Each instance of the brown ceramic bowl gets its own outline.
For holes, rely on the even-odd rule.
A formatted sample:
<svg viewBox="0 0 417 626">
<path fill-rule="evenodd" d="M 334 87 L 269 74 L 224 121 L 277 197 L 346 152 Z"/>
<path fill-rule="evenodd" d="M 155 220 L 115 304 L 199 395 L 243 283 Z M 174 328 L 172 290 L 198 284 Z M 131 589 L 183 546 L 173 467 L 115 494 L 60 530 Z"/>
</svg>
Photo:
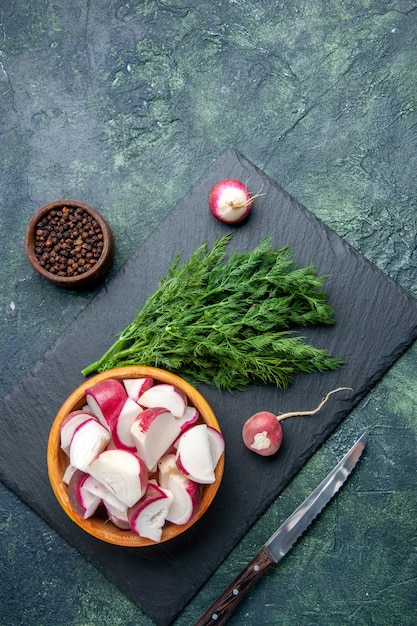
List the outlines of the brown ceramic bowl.
<svg viewBox="0 0 417 626">
<path fill-rule="evenodd" d="M 97 210 L 80 201 L 68 199 L 64 199 L 49 203 L 40 208 L 32 217 L 26 229 L 24 244 L 26 254 L 30 263 L 35 270 L 46 279 L 59 286 L 72 289 L 84 289 L 94 287 L 105 275 L 110 269 L 114 255 L 114 239 L 109 225 Z M 41 258 L 41 253 L 37 251 L 37 233 L 40 220 L 50 217 L 52 211 L 58 212 L 68 209 L 72 211 L 78 207 L 96 221 L 102 234 L 103 246 L 99 253 L 100 257 L 96 258 L 94 266 L 81 273 L 76 272 L 72 275 L 68 275 L 65 271 L 61 276 L 55 271 L 51 271 L 45 268 L 45 262 Z M 71 263 L 78 262 L 75 255 L 76 242 L 73 238 L 66 253 Z M 53 247 L 49 248 L 42 244 L 42 252 L 47 252 Z M 81 230 L 79 243 L 89 243 L 83 242 Z M 89 259 L 84 259 L 84 263 L 89 263 Z M 49 242 L 49 245 L 56 245 Z"/>
<path fill-rule="evenodd" d="M 160 543 L 141 537 L 132 531 L 119 529 L 103 517 L 97 514 L 85 520 L 73 510 L 69 502 L 67 485 L 62 480 L 66 468 L 69 462 L 67 455 L 60 448 L 60 428 L 63 420 L 67 414 L 86 405 L 85 394 L 86 389 L 103 380 L 110 378 L 115 378 L 121 381 L 126 378 L 151 377 L 160 382 L 173 384 L 185 393 L 190 403 L 198 409 L 200 414 L 200 422 L 216 428 L 220 432 L 219 424 L 211 408 L 203 396 L 190 384 L 178 376 L 158 368 L 139 366 L 127 366 L 110 370 L 90 378 L 80 386 L 68 397 L 59 410 L 53 422 L 49 437 L 47 452 L 48 473 L 52 488 L 59 503 L 70 518 L 87 533 L 105 542 L 128 547 L 141 547 L 151 545 L 155 545 L 172 539 L 183 533 L 198 521 L 210 506 L 220 486 L 224 469 L 224 453 L 218 463 L 215 472 L 215 483 L 203 486 L 202 502 L 198 511 L 190 522 L 181 526 L 166 522 Z"/>
</svg>

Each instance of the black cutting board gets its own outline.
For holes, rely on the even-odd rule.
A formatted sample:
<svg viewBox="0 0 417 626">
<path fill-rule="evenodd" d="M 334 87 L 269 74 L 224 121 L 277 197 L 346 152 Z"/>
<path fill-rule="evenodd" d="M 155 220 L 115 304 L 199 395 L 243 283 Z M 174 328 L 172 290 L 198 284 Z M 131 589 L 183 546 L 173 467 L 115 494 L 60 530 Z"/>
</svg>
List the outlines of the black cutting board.
<svg viewBox="0 0 417 626">
<path fill-rule="evenodd" d="M 76 548 L 159 625 L 170 624 L 219 564 L 301 467 L 417 336 L 417 302 L 276 184 L 238 153 L 230 149 L 224 152 L 114 278 L 91 302 L 54 346 L 3 400 L 0 407 L 0 476 L 4 483 Z M 228 249 L 251 250 L 266 235 L 271 235 L 275 247 L 290 246 L 299 265 L 315 264 L 320 275 L 329 275 L 326 284 L 330 303 L 336 311 L 336 324 L 330 327 L 310 329 L 301 333 L 314 345 L 325 348 L 346 363 L 338 371 L 311 375 L 298 375 L 287 391 L 255 386 L 234 395 L 201 386 L 221 425 L 226 441 L 225 475 L 220 490 L 210 510 L 187 534 L 171 542 L 142 549 L 119 548 L 93 539 L 67 518 L 54 498 L 47 476 L 46 451 L 48 432 L 56 412 L 69 393 L 83 381 L 80 369 L 101 356 L 119 332 L 134 318 L 136 310 L 155 289 L 177 253 L 185 260 L 206 238 L 209 244 L 231 230 L 235 234 Z M 241 441 L 241 426 L 251 414 L 260 410 L 281 412 L 314 408 L 327 391 L 339 386 L 353 387 L 353 391 L 335 394 L 317 416 L 294 418 L 283 423 L 284 442 L 278 456 L 263 459 L 247 451 Z M 227 177 L 236 178 L 247 183 L 254 194 L 261 189 L 264 195 L 256 199 L 250 218 L 240 226 L 229 227 L 218 222 L 207 211 L 207 193 L 216 180 Z"/>
</svg>

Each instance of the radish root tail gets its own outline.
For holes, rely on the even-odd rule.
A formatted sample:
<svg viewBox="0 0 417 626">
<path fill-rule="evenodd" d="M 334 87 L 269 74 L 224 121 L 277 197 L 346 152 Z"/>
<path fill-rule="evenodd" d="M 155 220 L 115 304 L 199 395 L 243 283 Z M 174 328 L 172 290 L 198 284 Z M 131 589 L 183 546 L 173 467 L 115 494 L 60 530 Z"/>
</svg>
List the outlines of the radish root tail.
<svg viewBox="0 0 417 626">
<path fill-rule="evenodd" d="M 265 195 L 265 193 L 261 193 L 261 189 L 260 191 L 253 195 L 249 195 L 251 196 L 245 201 L 238 203 L 233 202 L 233 201 L 229 202 L 229 206 L 230 205 L 232 209 L 241 209 L 246 207 L 250 204 L 251 204 L 254 199 L 261 196 Z"/>
<path fill-rule="evenodd" d="M 330 391 L 326 395 L 315 409 L 306 411 L 298 412 L 290 412 L 281 414 L 277 416 L 278 421 L 281 421 L 289 417 L 300 416 L 313 415 L 320 411 L 320 410 L 327 401 L 329 397 L 333 394 L 342 390 L 349 390 L 353 391 L 351 387 L 340 387 Z"/>
</svg>

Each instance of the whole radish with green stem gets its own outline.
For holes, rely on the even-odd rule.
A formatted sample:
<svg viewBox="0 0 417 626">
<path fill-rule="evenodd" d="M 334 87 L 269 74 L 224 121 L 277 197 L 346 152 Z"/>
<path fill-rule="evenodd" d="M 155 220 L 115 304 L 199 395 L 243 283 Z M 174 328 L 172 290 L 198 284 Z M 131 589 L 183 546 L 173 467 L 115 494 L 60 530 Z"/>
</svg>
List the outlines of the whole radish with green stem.
<svg viewBox="0 0 417 626">
<path fill-rule="evenodd" d="M 264 411 L 258 412 L 251 416 L 245 423 L 242 430 L 242 435 L 245 446 L 254 452 L 262 456 L 270 456 L 276 453 L 279 449 L 282 443 L 283 433 L 281 425 L 281 421 L 291 417 L 313 415 L 319 412 L 330 396 L 335 393 L 344 390 L 352 390 L 348 387 L 341 387 L 328 392 L 316 408 L 312 410 L 288 412 L 276 416 L 273 412 Z"/>
</svg>

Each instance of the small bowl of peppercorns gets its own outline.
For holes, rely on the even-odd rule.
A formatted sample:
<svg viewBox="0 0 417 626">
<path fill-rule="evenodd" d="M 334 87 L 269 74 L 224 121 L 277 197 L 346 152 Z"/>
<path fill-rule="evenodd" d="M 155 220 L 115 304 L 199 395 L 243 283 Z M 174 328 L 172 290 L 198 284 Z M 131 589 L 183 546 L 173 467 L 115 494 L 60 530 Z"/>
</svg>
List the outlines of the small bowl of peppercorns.
<svg viewBox="0 0 417 626">
<path fill-rule="evenodd" d="M 25 250 L 29 261 L 34 269 L 45 278 L 56 285 L 72 289 L 83 289 L 93 287 L 101 280 L 110 269 L 114 254 L 114 239 L 109 225 L 97 210 L 82 202 L 74 200 L 58 200 L 45 205 L 34 214 L 27 227 L 25 237 Z"/>
</svg>

